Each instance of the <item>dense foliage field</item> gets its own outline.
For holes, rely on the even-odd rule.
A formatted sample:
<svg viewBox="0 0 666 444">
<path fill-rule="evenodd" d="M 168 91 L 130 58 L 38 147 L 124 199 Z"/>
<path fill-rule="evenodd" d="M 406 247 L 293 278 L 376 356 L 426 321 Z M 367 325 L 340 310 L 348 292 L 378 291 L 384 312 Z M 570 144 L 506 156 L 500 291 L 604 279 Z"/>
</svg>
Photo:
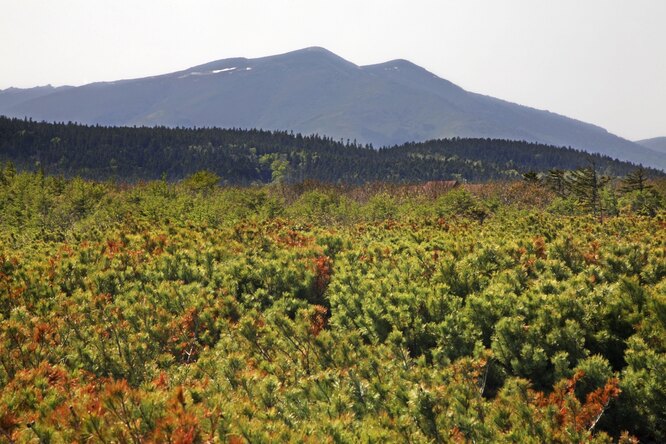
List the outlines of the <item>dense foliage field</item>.
<svg viewBox="0 0 666 444">
<path fill-rule="evenodd" d="M 0 175 L 0 441 L 9 442 L 414 442 L 634 442 L 666 441 L 666 213 L 655 200 L 652 217 L 642 215 L 639 191 L 620 197 L 604 222 L 535 184 L 513 183 L 464 187 L 432 193 L 420 188 L 383 185 L 348 188 L 308 185 L 222 188 L 193 179 L 175 185 L 160 181 L 128 186 L 13 172 L 6 167 Z"/>
</svg>

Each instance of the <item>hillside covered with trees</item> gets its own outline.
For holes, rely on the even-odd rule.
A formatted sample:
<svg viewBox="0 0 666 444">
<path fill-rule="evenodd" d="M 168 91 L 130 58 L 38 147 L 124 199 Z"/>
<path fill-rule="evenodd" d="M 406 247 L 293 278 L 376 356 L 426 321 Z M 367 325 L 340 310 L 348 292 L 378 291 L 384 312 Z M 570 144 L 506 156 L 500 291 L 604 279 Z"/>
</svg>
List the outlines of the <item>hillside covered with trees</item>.
<svg viewBox="0 0 666 444">
<path fill-rule="evenodd" d="M 620 182 L 600 179 L 595 170 L 563 173 L 562 189 L 556 177 L 528 173 L 524 180 L 435 190 L 389 183 L 360 186 L 285 184 L 240 188 L 219 186 L 211 172 L 196 173 L 175 184 L 162 180 L 129 185 L 17 171 L 5 164 L 0 173 L 0 442 L 233 442 L 409 442 L 413 443 L 506 442 L 662 442 L 666 441 L 666 214 L 663 208 L 665 182 L 645 180 L 640 170 Z M 57 132 L 61 145 L 71 138 L 84 146 L 93 133 L 109 138 L 112 147 L 115 133 L 136 141 L 145 130 L 85 129 L 64 125 Z M 239 137 L 254 137 L 257 157 L 267 153 L 257 140 L 300 140 L 285 134 L 228 132 Z M 164 130 L 164 137 L 200 137 L 209 130 Z M 362 153 L 375 153 L 314 138 L 323 148 Z M 37 141 L 55 137 L 55 132 L 25 134 Z M 34 129 L 54 131 L 58 126 L 35 124 Z"/>
<path fill-rule="evenodd" d="M 243 184 L 313 180 L 326 182 L 358 184 L 376 181 L 410 183 L 438 180 L 455 180 L 471 182 L 518 179 L 527 171 L 544 172 L 553 168 L 571 170 L 594 164 L 604 174 L 610 176 L 624 176 L 636 166 L 606 157 L 569 149 L 517 141 L 482 139 L 450 139 L 408 144 L 377 150 L 350 142 L 335 141 L 326 137 L 254 130 L 203 128 L 147 128 L 85 126 L 75 124 L 45 123 L 0 117 L 0 161 L 12 161 L 19 170 L 42 170 L 50 175 L 78 176 L 98 180 L 114 179 L 132 182 L 164 177 L 171 181 L 179 180 L 199 170 L 208 169 L 220 176 L 224 184 Z M 664 174 L 651 169 L 649 175 Z"/>
</svg>

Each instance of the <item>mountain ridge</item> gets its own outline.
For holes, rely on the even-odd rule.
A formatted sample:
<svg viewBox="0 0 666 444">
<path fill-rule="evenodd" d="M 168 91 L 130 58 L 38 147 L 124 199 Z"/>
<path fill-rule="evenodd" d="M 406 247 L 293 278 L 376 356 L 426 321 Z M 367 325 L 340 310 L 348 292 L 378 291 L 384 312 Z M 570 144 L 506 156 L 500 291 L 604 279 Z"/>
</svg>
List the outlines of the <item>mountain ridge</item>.
<svg viewBox="0 0 666 444">
<path fill-rule="evenodd" d="M 655 151 L 666 154 L 666 137 L 656 137 L 654 138 L 646 139 L 635 141 L 635 143 Z"/>
<path fill-rule="evenodd" d="M 12 117 L 28 117 L 49 121 L 71 121 L 85 124 L 169 126 L 205 126 L 291 130 L 305 134 L 319 134 L 381 146 L 391 146 L 407 142 L 456 137 L 501 138 L 573 147 L 666 170 L 666 155 L 621 138 L 600 127 L 551 112 L 528 107 L 466 90 L 407 60 L 398 59 L 376 64 L 359 66 L 322 47 L 310 47 L 281 54 L 255 58 L 238 57 L 218 60 L 175 72 L 148 77 L 96 83 L 37 93 L 26 89 L 23 93 L 0 91 L 0 113 Z M 24 93 L 26 100 L 17 100 Z"/>
</svg>

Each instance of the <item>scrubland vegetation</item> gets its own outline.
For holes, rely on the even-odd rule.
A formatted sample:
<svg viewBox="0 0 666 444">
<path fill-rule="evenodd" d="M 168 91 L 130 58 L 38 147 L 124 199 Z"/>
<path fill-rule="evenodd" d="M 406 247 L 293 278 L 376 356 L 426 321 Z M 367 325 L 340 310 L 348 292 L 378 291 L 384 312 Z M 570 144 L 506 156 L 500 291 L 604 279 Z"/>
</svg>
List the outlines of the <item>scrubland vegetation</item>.
<svg viewBox="0 0 666 444">
<path fill-rule="evenodd" d="M 606 182 L 591 205 L 583 193 L 566 193 L 532 175 L 525 181 L 439 189 L 383 184 L 348 187 L 310 183 L 239 188 L 217 186 L 214 174 L 202 172 L 177 183 L 158 181 L 128 185 L 19 173 L 5 165 L 0 175 L 0 442 L 412 442 L 662 442 L 666 441 L 666 214 L 663 208 L 665 182 L 648 182 L 640 189 Z"/>
</svg>

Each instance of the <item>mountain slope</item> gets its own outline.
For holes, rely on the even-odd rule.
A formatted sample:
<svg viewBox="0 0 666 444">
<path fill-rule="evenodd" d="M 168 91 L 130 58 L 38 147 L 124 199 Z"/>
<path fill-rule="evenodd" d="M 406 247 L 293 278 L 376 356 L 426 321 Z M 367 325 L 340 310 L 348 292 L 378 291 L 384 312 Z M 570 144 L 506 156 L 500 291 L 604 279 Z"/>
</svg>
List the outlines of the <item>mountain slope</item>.
<svg viewBox="0 0 666 444">
<path fill-rule="evenodd" d="M 14 106 L 26 101 L 48 95 L 56 91 L 63 91 L 72 87 L 67 86 L 57 87 L 57 88 L 50 85 L 24 89 L 20 88 L 9 88 L 4 90 L 0 90 L 0 114 L 2 114 Z"/>
<path fill-rule="evenodd" d="M 635 143 L 655 151 L 666 154 L 666 137 L 658 137 L 654 138 L 637 141 Z"/>
<path fill-rule="evenodd" d="M 237 58 L 221 60 L 174 73 L 139 79 L 96 83 L 30 97 L 20 102 L 7 103 L 0 93 L 0 114 L 51 121 L 73 121 L 90 124 L 129 125 L 204 126 L 292 130 L 306 134 L 319 133 L 338 139 L 351 139 L 377 146 L 448 137 L 484 137 L 532 141 L 561 146 L 569 146 L 651 166 L 666 169 L 666 156 L 611 134 L 601 128 L 545 111 L 541 111 L 466 91 L 405 60 L 397 60 L 377 65 L 357 66 L 322 48 L 308 48 L 284 54 L 254 59 Z"/>
</svg>

